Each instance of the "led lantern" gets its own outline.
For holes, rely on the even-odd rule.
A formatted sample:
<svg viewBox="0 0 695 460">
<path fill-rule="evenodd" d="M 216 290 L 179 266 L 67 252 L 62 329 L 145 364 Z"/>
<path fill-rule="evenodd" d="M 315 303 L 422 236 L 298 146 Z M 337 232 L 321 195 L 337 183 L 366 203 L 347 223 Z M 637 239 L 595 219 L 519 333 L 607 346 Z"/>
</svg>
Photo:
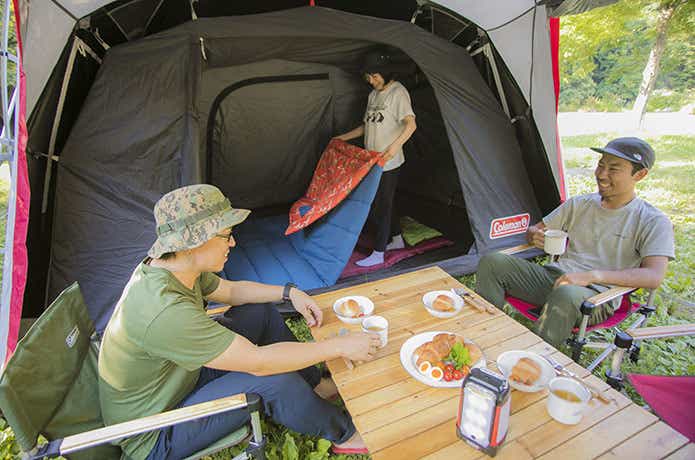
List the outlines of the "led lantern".
<svg viewBox="0 0 695 460">
<path fill-rule="evenodd" d="M 510 406 L 510 390 L 507 380 L 501 375 L 484 368 L 473 368 L 463 382 L 457 421 L 457 435 L 469 444 L 491 456 L 495 456 L 507 433 L 509 420 Z"/>
</svg>

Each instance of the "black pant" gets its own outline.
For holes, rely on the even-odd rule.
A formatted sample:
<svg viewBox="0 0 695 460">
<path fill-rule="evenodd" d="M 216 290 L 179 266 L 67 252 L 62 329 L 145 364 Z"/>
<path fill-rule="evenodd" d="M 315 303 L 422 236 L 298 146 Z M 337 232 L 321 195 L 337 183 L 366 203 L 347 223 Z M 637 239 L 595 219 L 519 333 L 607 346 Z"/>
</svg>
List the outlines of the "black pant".
<svg viewBox="0 0 695 460">
<path fill-rule="evenodd" d="M 401 233 L 399 218 L 395 215 L 394 202 L 400 168 L 397 168 L 383 173 L 381 178 L 380 183 L 371 207 L 368 221 L 373 227 L 375 231 L 374 250 L 383 252 L 392 237 Z"/>
</svg>

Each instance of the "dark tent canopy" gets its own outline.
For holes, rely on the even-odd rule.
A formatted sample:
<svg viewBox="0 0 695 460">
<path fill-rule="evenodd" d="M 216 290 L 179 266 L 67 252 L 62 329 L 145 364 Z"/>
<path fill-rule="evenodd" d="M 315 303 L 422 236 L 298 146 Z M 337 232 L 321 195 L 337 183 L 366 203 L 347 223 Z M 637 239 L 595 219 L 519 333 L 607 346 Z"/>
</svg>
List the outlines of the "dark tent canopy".
<svg viewBox="0 0 695 460">
<path fill-rule="evenodd" d="M 533 222 L 541 215 L 512 125 L 465 50 L 410 23 L 356 15 L 327 9 L 309 7 L 257 15 L 199 19 L 140 40 L 109 49 L 63 150 L 58 170 L 48 294 L 50 300 L 77 279 L 100 329 L 104 326 L 131 272 L 156 237 L 151 208 L 162 194 L 183 185 L 208 181 L 224 190 L 235 206 L 250 207 L 262 215 L 280 211 L 304 192 L 319 156 L 330 137 L 360 123 L 368 88 L 361 83 L 358 71 L 365 52 L 375 45 L 388 45 L 400 51 L 413 70 L 406 75 L 418 120 L 418 134 L 406 147 L 407 160 L 401 177 L 399 194 L 409 199 L 399 207 L 420 204 L 424 221 L 428 210 L 457 209 L 461 212 L 439 213 L 440 221 L 463 227 L 470 240 L 461 255 L 464 259 L 471 242 L 479 253 L 511 242 L 490 239 L 490 222 L 497 217 L 529 213 Z"/>
</svg>

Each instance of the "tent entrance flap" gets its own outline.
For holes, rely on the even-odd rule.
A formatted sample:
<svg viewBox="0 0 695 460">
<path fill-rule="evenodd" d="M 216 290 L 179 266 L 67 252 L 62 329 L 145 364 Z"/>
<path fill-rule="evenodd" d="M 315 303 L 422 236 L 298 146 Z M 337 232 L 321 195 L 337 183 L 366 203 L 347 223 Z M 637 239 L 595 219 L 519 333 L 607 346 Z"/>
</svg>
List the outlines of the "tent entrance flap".
<svg viewBox="0 0 695 460">
<path fill-rule="evenodd" d="M 232 201 L 235 206 L 255 209 L 288 204 L 302 196 L 306 190 L 322 151 L 336 131 L 360 122 L 367 89 L 354 76 L 334 66 L 274 59 L 245 65 L 210 69 L 203 73 L 201 97 L 199 111 L 207 120 L 203 150 L 206 157 L 206 171 L 207 181 L 219 187 Z"/>
<path fill-rule="evenodd" d="M 234 83 L 223 90 L 215 99 L 209 112 L 206 137 L 207 141 L 207 147 L 206 151 L 207 157 L 207 169 L 206 178 L 209 182 L 212 177 L 212 157 L 214 149 L 214 139 L 216 124 L 216 120 L 220 106 L 225 99 L 233 92 L 243 87 L 260 84 L 295 82 L 304 82 L 329 79 L 329 73 L 320 73 L 322 74 L 298 75 L 287 75 L 253 78 Z"/>
</svg>

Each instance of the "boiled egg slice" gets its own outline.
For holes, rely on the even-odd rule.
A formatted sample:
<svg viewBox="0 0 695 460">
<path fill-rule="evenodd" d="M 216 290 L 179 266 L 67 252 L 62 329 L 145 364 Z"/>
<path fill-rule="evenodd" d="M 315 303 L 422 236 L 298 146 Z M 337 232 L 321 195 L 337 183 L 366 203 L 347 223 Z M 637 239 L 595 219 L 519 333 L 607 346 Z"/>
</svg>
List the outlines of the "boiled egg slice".
<svg viewBox="0 0 695 460">
<path fill-rule="evenodd" d="M 444 372 L 441 368 L 436 366 L 432 366 L 429 371 L 429 377 L 437 381 L 441 380 L 443 378 Z"/>
<path fill-rule="evenodd" d="M 429 375 L 429 372 L 432 367 L 431 363 L 428 361 L 423 361 L 419 366 L 418 370 L 421 374 L 425 375 Z"/>
</svg>

